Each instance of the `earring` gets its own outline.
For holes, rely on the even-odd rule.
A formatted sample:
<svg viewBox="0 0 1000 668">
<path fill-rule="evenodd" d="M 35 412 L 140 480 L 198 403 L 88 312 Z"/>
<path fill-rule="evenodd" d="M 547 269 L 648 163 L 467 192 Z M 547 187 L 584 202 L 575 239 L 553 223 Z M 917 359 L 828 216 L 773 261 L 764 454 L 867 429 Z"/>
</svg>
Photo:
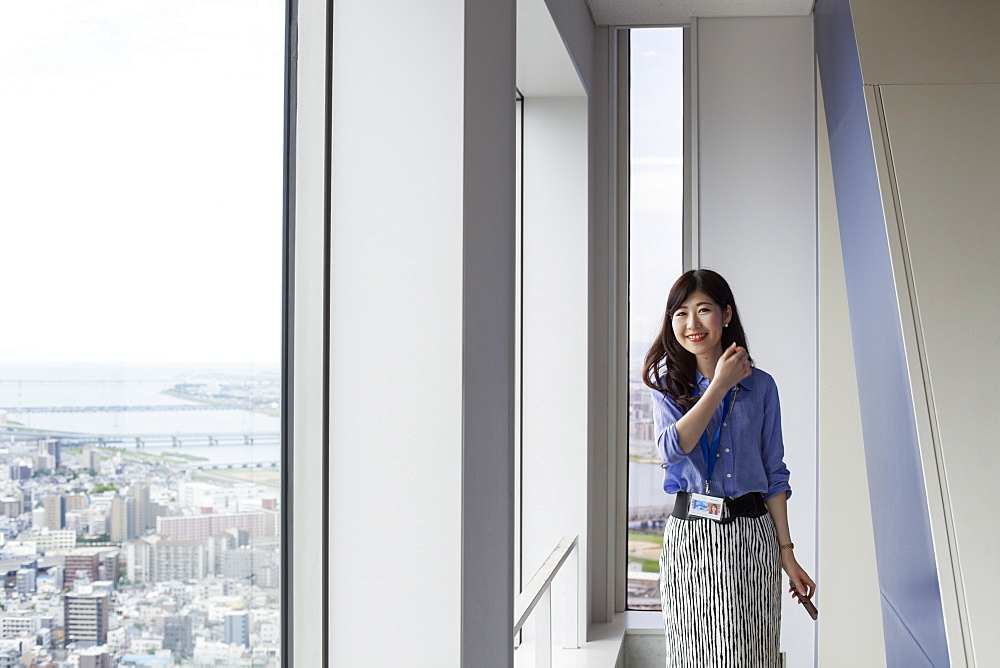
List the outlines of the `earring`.
<svg viewBox="0 0 1000 668">
<path fill-rule="evenodd" d="M 724 326 L 725 327 L 727 328 L 729 323 L 725 323 Z"/>
</svg>

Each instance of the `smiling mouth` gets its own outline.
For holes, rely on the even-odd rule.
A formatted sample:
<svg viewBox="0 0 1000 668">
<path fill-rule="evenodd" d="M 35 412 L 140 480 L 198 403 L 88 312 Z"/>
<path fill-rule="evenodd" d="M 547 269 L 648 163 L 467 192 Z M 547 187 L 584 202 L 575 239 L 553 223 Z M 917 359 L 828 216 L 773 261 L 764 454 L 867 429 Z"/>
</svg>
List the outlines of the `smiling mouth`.
<svg viewBox="0 0 1000 668">
<path fill-rule="evenodd" d="M 701 333 L 699 334 L 689 335 L 686 337 L 689 341 L 694 342 L 699 342 L 703 340 L 707 337 L 707 333 Z"/>
</svg>

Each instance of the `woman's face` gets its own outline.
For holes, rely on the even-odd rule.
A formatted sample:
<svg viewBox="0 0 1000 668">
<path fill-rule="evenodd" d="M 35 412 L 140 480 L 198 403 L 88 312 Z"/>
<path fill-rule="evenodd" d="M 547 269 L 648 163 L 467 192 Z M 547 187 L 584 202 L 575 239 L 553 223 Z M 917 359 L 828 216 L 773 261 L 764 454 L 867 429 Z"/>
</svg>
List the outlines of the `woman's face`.
<svg viewBox="0 0 1000 668">
<path fill-rule="evenodd" d="M 701 291 L 692 292 L 681 306 L 676 309 L 672 315 L 673 332 L 677 341 L 688 351 L 697 356 L 704 355 L 721 351 L 722 334 L 724 325 L 728 322 L 731 316 L 731 307 L 721 308 L 706 294 Z"/>
</svg>

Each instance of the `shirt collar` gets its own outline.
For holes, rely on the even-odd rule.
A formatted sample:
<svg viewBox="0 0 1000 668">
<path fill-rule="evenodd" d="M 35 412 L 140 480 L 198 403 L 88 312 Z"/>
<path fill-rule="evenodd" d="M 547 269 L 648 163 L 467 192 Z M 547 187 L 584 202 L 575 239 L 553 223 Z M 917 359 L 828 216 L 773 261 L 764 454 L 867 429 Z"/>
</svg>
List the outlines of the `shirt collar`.
<svg viewBox="0 0 1000 668">
<path fill-rule="evenodd" d="M 701 388 L 703 385 L 706 389 L 709 382 L 707 378 L 696 369 L 695 370 L 695 385 Z M 752 374 L 737 383 L 745 390 L 752 390 L 752 380 L 753 376 Z"/>
</svg>

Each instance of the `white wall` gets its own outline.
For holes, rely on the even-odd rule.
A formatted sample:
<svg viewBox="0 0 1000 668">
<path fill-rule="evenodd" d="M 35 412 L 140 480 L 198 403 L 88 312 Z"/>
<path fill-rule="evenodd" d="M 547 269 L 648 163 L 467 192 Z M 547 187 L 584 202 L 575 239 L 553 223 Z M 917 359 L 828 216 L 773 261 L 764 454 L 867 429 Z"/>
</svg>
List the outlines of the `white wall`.
<svg viewBox="0 0 1000 668">
<path fill-rule="evenodd" d="M 810 17 L 698 19 L 697 40 L 699 203 L 700 265 L 719 271 L 732 285 L 748 336 L 750 351 L 759 367 L 774 375 L 781 399 L 783 436 L 793 495 L 789 502 L 789 521 L 797 559 L 810 574 L 816 575 L 817 341 L 817 258 L 815 166 L 815 115 L 812 25 Z M 815 665 L 815 623 L 786 596 L 783 611 L 782 650 L 787 652 L 790 667 Z"/>
<path fill-rule="evenodd" d="M 821 587 L 817 603 L 823 614 L 818 625 L 818 665 L 833 668 L 855 664 L 876 668 L 886 664 L 871 512 L 850 512 L 851 499 L 867 498 L 868 483 L 854 358 L 829 143 L 821 90 L 817 85 L 817 134 L 819 241 L 819 397 L 818 576 Z"/>
<path fill-rule="evenodd" d="M 915 406 L 923 451 L 936 450 L 937 470 L 931 473 L 940 477 L 950 531 L 934 535 L 936 546 L 944 545 L 949 558 L 938 563 L 940 579 L 956 583 L 967 637 L 966 653 L 949 632 L 952 656 L 964 655 L 968 665 L 990 666 L 1000 654 L 1000 639 L 995 632 L 1000 585 L 995 575 L 1000 539 L 1000 521 L 989 509 L 989 495 L 1000 460 L 996 442 L 994 383 L 1000 364 L 1000 307 L 995 290 L 1000 281 L 1000 266 L 997 262 L 1000 234 L 998 225 L 1000 156 L 1000 84 L 947 84 L 883 86 L 881 94 L 896 192 L 895 201 L 908 279 L 899 299 L 909 301 L 915 317 L 904 321 L 904 330 L 915 335 L 916 347 L 906 349 L 915 397 L 927 396 Z"/>
<path fill-rule="evenodd" d="M 524 200 L 523 376 L 523 497 L 523 578 L 527 582 L 564 535 L 578 535 L 581 573 L 579 588 L 581 606 L 586 600 L 587 507 L 587 101 L 586 97 L 524 98 Z M 563 624 L 562 603 L 568 576 L 560 576 L 553 587 L 555 646 L 561 646 Z M 531 651 L 533 624 L 526 625 L 525 644 L 515 655 L 519 666 Z M 585 615 L 580 616 L 579 638 L 585 638 Z"/>
</svg>

